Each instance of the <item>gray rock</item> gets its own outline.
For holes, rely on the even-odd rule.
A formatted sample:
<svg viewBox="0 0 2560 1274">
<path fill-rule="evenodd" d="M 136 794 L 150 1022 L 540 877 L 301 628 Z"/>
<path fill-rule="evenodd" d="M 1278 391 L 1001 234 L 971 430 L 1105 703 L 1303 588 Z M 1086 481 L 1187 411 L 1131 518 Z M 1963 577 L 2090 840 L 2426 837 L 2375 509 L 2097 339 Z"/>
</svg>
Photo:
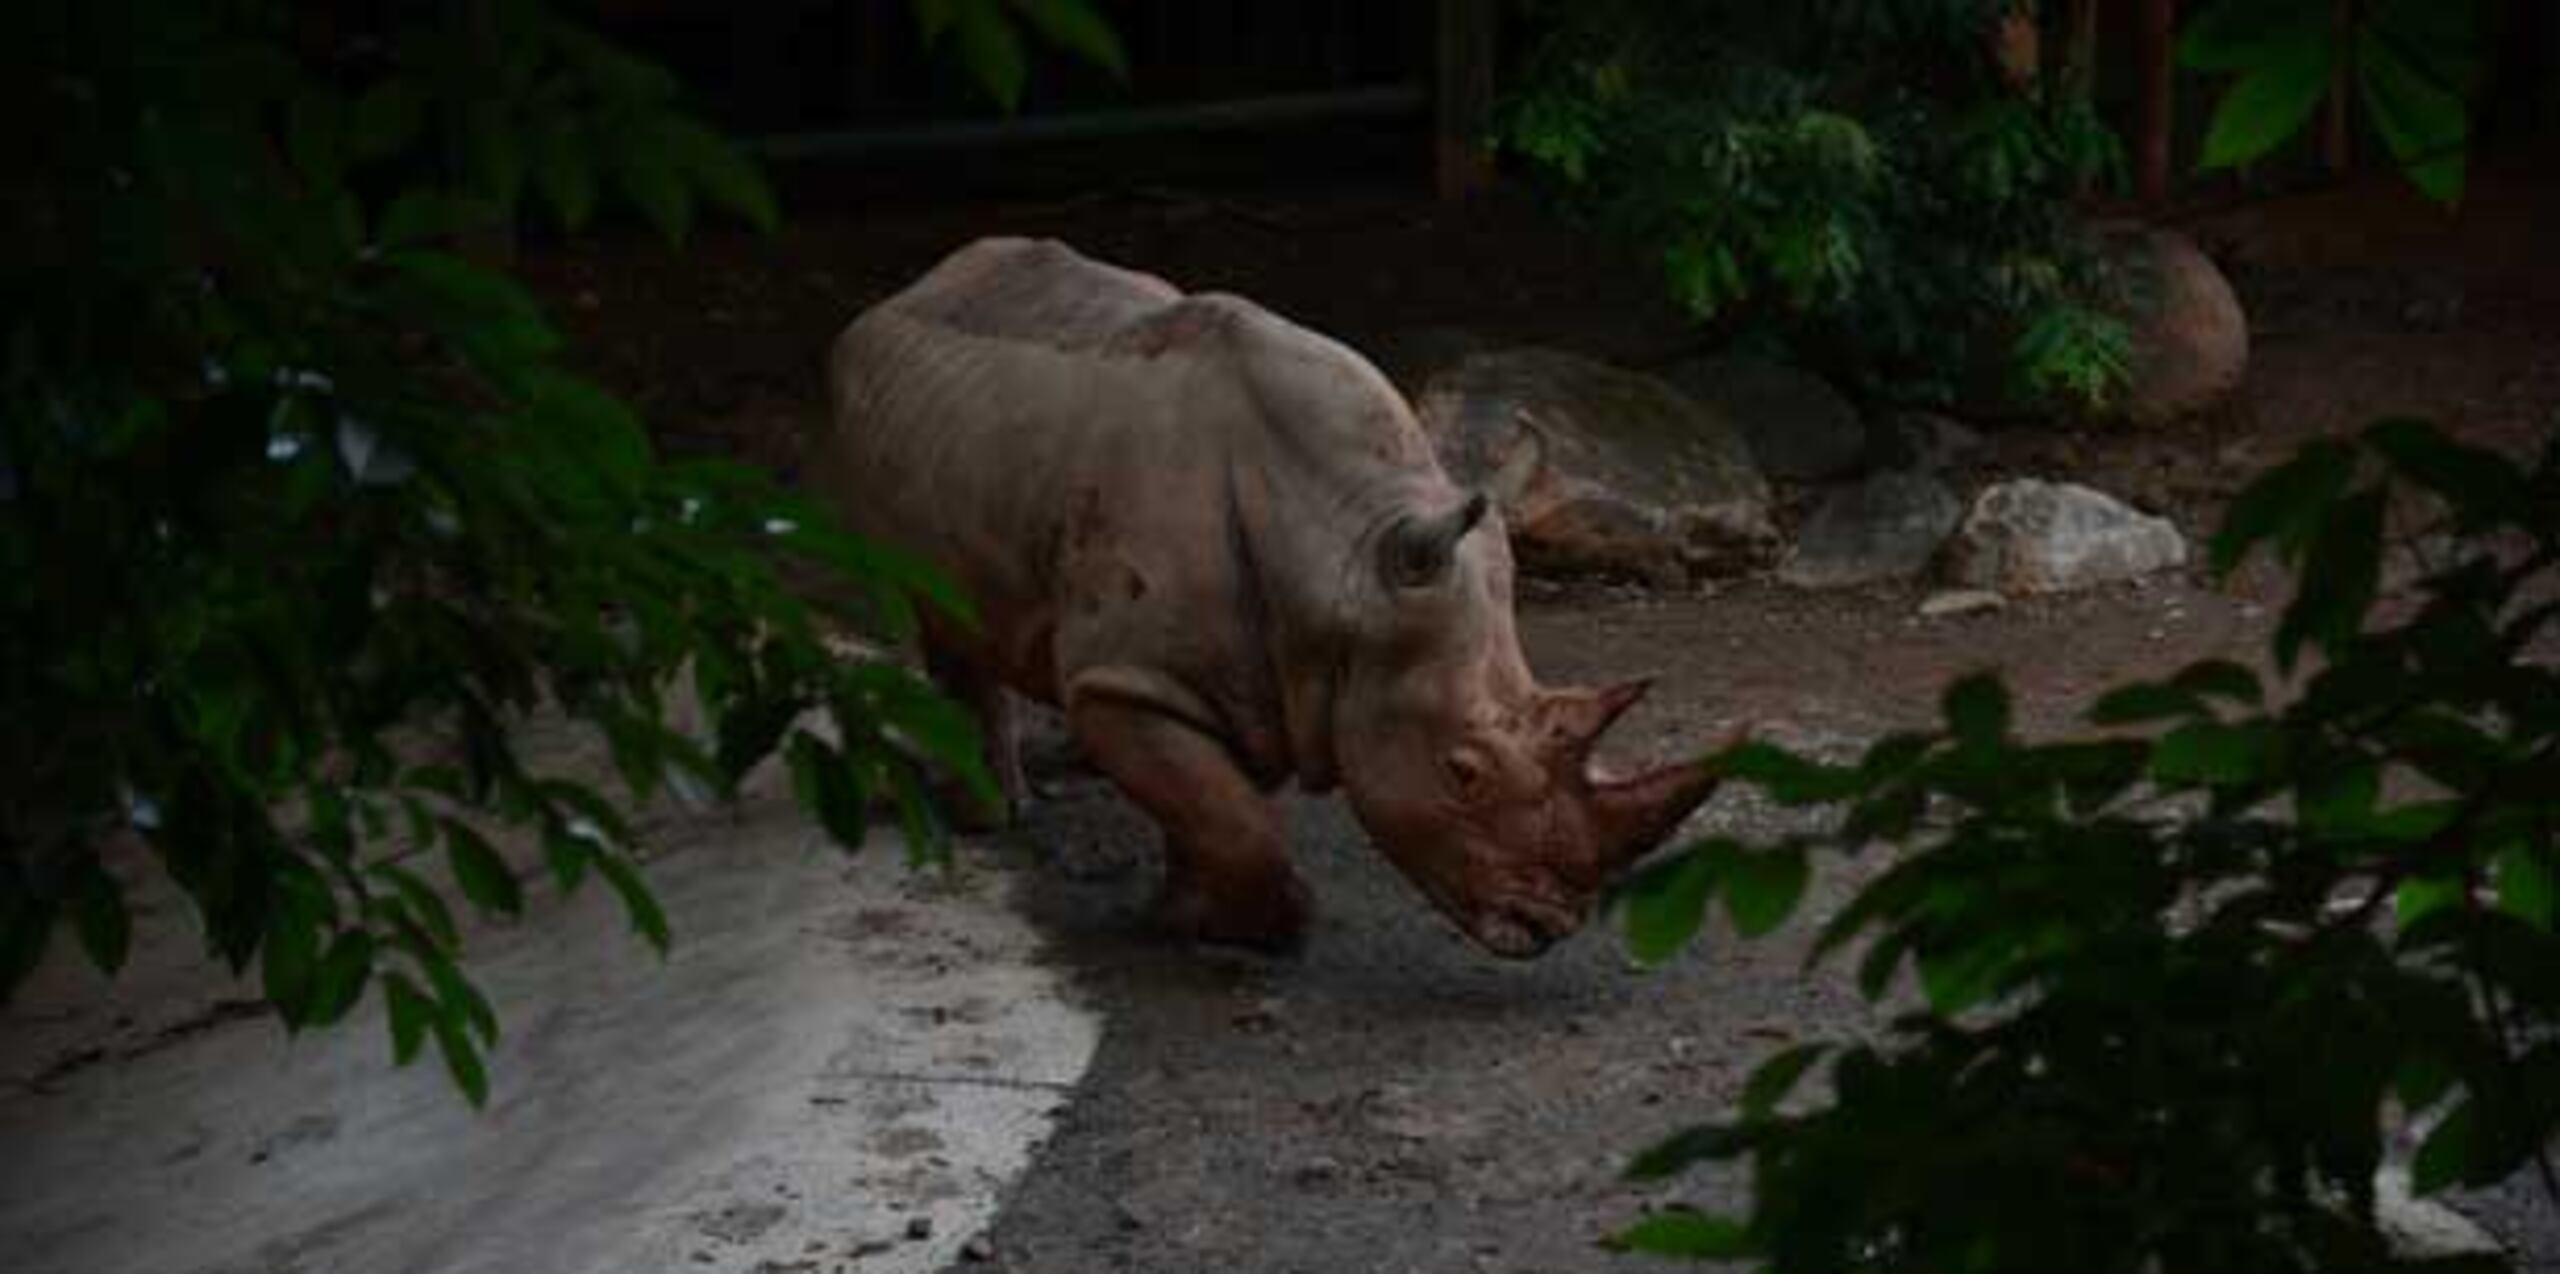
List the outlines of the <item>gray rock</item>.
<svg viewBox="0 0 2560 1274">
<path fill-rule="evenodd" d="M 1787 583 L 1806 588 L 1841 587 L 1920 575 L 1965 512 L 1960 498 L 1937 478 L 1921 473 L 1888 472 L 1830 490 L 1800 531 L 1796 545 L 1778 574 Z"/>
<path fill-rule="evenodd" d="M 2127 385 L 2110 414 L 2144 427 L 2164 424 L 2211 409 L 2229 397 L 2245 376 L 2250 345 L 2247 317 L 2225 275 L 2189 237 L 2166 229 L 2126 226 L 2109 229 L 2103 241 L 2125 284 L 2128 299 L 2123 313 L 2132 337 Z"/>
<path fill-rule="evenodd" d="M 2075 484 L 2023 479 L 1987 487 L 1977 498 L 1949 545 L 1951 578 L 1960 584 L 2012 594 L 2068 591 L 2132 578 L 2186 563 L 2186 543 L 2172 523 L 2140 512 L 2104 493 Z"/>
<path fill-rule="evenodd" d="M 1663 379 L 1730 421 L 1741 434 L 1763 472 L 1774 478 L 1803 482 L 1823 481 L 1855 472 L 1868 462 L 1868 435 L 1857 408 L 1821 378 L 1796 368 L 1748 355 L 1729 354 L 1684 362 L 1663 370 Z"/>
<path fill-rule="evenodd" d="M 1940 473 L 1975 459 L 1987 445 L 1982 433 L 1948 416 L 1926 411 L 1909 410 L 1894 413 L 1877 424 L 1871 444 L 1874 462 L 1883 467 Z"/>
<path fill-rule="evenodd" d="M 1432 379 L 1470 357 L 1493 348 L 1489 342 L 1471 331 L 1449 327 L 1426 327 L 1397 330 L 1350 342 L 1409 399 L 1418 399 Z"/>
<path fill-rule="evenodd" d="M 1640 579 L 1659 587 L 1678 587 L 1698 578 L 1743 573 L 1767 565 L 1778 549 L 1768 486 L 1740 437 L 1716 414 L 1656 378 L 1555 350 L 1524 348 L 1471 356 L 1435 378 L 1416 406 L 1443 464 L 1459 483 L 1489 490 L 1499 503 L 1523 568 L 1536 572 Z"/>
</svg>

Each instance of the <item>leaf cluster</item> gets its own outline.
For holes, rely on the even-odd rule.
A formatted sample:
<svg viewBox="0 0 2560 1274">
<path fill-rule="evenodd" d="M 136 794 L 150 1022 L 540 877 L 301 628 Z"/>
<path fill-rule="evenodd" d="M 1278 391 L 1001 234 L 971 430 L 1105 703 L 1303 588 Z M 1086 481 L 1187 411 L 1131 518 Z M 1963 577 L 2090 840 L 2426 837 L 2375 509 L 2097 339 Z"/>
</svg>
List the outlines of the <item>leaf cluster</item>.
<svg viewBox="0 0 2560 1274">
<path fill-rule="evenodd" d="M 1849 0 L 1797 6 L 1610 1 L 1532 6 L 1538 33 L 1502 118 L 1501 140 L 1553 179 L 1563 198 L 1611 235 L 1658 254 L 1669 290 L 1693 315 L 1787 347 L 1894 399 L 1945 400 L 1959 389 L 1960 368 L 2012 367 L 2018 387 L 2044 400 L 2094 406 L 2122 380 L 2122 327 L 2099 313 L 2109 282 L 2068 210 L 2080 188 L 2121 175 L 2120 149 L 2076 81 L 2061 76 L 2020 87 L 1996 63 L 1992 34 L 2014 6 L 2006 0 Z"/>
<path fill-rule="evenodd" d="M 1757 743 L 1726 752 L 1723 767 L 1783 804 L 1828 812 L 1832 829 L 1764 847 L 1712 839 L 1656 864 L 1634 883 L 1624 911 L 1636 952 L 1660 960 L 1690 942 L 1717 899 L 1746 935 L 1775 928 L 1803 894 L 1809 854 L 1899 850 L 1821 927 L 1812 959 L 1849 958 L 1869 999 L 1902 1007 L 1878 1040 L 1803 1044 L 1763 1064 L 1734 1112 L 1677 1135 L 1640 1158 L 1637 1173 L 1660 1176 L 1705 1159 L 1749 1162 L 1756 1190 L 1747 1214 L 1664 1213 L 1622 1237 L 1640 1250 L 1751 1260 L 1773 1270 L 2328 1270 L 2401 1268 L 2372 1217 L 2390 1119 L 2416 1128 L 2415 1190 L 2495 1184 L 2538 1160 L 2560 1124 L 2560 950 L 2554 890 L 2560 850 L 2560 671 L 2552 663 L 2560 590 L 2560 441 L 2528 468 L 2410 421 L 2388 421 L 2351 441 L 2318 442 L 2252 484 L 2211 546 L 2220 570 L 2267 551 L 2299 581 L 2272 641 L 2273 682 L 2251 665 L 2212 660 L 2098 698 L 2089 738 L 2023 741 L 1996 679 L 1970 676 L 1946 690 L 1941 727 L 1883 738 L 1852 762 L 1826 763 Z M 2395 508 L 2436 556 L 2414 588 L 2386 599 L 2382 581 Z M 1827 1078 L 1827 1096 L 1786 1100 L 1808 1075 Z"/>
<path fill-rule="evenodd" d="M 2458 203 L 2464 189 L 2472 100 L 2486 63 L 2480 8 L 2476 0 L 2370 0 L 2342 8 L 2328 0 L 2220 0 L 2185 22 L 2177 50 L 2185 68 L 2231 77 L 2209 121 L 2202 163 L 2207 168 L 2232 167 L 2260 158 L 2303 131 L 2344 68 L 2351 71 L 2355 96 L 2386 148 L 2412 183 L 2438 202 Z"/>
<path fill-rule="evenodd" d="M 463 972 L 457 900 L 500 917 L 522 912 L 531 875 L 566 891 L 601 876 L 647 941 L 663 948 L 670 929 L 639 873 L 641 836 L 627 811 L 663 791 L 713 798 L 777 752 L 834 839 L 858 846 L 873 797 L 894 803 L 920 853 L 940 844 L 919 767 L 935 762 L 983 784 L 971 722 L 903 667 L 831 649 L 830 634 L 850 624 L 893 637 L 927 608 L 964 624 L 967 607 L 932 570 L 834 529 L 826 512 L 734 464 L 662 462 L 632 412 L 564 362 L 561 338 L 525 290 L 460 251 L 478 218 L 506 219 L 528 190 L 568 226 L 615 197 L 678 237 L 703 203 L 770 225 L 773 199 L 753 166 L 685 114 L 666 75 L 531 3 L 452 5 L 350 64 L 281 5 L 104 0 L 12 7 L 0 30 L 9 114 L 34 141 L 0 216 L 0 857 L 0 998 L 21 985 L 66 925 L 103 970 L 126 957 L 137 842 L 194 905 L 209 952 L 258 982 L 288 1028 L 330 1024 L 378 988 L 401 1062 L 433 1041 L 465 1094 L 481 1101 L 498 1017 Z M 621 791 L 528 760 L 509 727 L 536 709 L 560 712 L 605 742 Z M 678 729 L 670 700 L 680 685 L 703 705 L 707 732 Z"/>
</svg>

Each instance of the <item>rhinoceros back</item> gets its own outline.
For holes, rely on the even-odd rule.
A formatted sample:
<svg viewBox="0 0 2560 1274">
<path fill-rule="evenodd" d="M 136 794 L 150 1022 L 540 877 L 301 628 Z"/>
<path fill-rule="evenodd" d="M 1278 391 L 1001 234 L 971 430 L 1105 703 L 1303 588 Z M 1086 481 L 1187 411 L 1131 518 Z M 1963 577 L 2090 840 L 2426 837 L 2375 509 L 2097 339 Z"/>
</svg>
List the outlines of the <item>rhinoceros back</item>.
<svg viewBox="0 0 2560 1274">
<path fill-rule="evenodd" d="M 813 462 L 813 479 L 856 530 L 923 555 L 953 575 L 988 619 L 984 654 L 1019 688 L 1050 698 L 1061 612 L 1123 611 L 1147 589 L 1172 589 L 1195 615 L 1215 614 L 1233 581 L 1221 563 L 1199 559 L 1200 544 L 1224 545 L 1233 414 L 1202 406 L 1222 374 L 1217 357 L 1194 356 L 1221 309 L 1146 275 L 1090 261 L 1055 243 L 987 239 L 960 250 L 911 287 L 867 311 L 838 339 L 830 362 L 835 430 Z M 1152 638 L 1124 632 L 1111 640 L 1140 645 Z"/>
<path fill-rule="evenodd" d="M 1459 500 L 1402 400 L 1374 368 L 1342 346 L 1235 297 L 1185 294 L 1149 276 L 1093 262 L 1057 244 L 991 239 L 967 247 L 848 327 L 832 353 L 835 430 L 811 466 L 814 481 L 858 530 L 933 559 L 975 597 L 986 621 L 976 652 L 1018 689 L 1049 699 L 1083 668 L 1145 669 L 1183 712 L 1214 718 L 1245 752 L 1265 752 L 1282 683 L 1323 676 L 1335 648 L 1361 620 L 1356 545 L 1400 510 L 1449 508 Z M 1319 728 L 1300 719 L 1292 736 Z"/>
</svg>

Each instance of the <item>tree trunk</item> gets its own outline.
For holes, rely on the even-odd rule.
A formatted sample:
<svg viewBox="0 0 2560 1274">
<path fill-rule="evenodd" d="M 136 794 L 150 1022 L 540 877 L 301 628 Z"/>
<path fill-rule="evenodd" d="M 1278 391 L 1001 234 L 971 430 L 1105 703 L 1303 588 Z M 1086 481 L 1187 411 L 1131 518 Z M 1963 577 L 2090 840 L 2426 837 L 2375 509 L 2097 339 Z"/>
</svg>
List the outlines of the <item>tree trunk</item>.
<svg viewBox="0 0 2560 1274">
<path fill-rule="evenodd" d="M 1496 9 L 1493 0 L 1439 0 L 1437 7 L 1436 172 L 1438 195 L 1448 201 L 1462 200 L 1489 189 L 1493 179 L 1492 156 L 1486 142 L 1492 124 Z"/>
<path fill-rule="evenodd" d="M 2170 191 L 2173 168 L 2174 82 L 2173 42 L 2176 19 L 2176 0 L 2142 0 L 2139 14 L 2137 58 L 2140 78 L 2140 107 L 2135 158 L 2137 194 L 2144 206 L 2156 208 L 2165 202 Z"/>
</svg>

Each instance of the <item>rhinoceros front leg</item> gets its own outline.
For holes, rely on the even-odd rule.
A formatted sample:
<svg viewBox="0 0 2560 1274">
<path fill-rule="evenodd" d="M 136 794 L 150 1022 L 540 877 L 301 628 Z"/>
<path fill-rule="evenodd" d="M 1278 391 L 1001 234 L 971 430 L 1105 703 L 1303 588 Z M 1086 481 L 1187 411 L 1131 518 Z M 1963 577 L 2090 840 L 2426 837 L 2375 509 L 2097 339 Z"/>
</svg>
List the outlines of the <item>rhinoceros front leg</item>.
<svg viewBox="0 0 2560 1274">
<path fill-rule="evenodd" d="M 1310 909 L 1307 892 L 1288 859 L 1284 820 L 1275 801 L 1248 778 L 1221 741 L 1191 724 L 1142 701 L 1107 691 L 1070 694 L 1067 715 L 1070 730 L 1096 767 L 1158 823 L 1165 836 L 1166 880 L 1159 913 L 1162 923 L 1180 938 L 1278 951 L 1295 950 L 1302 941 Z"/>
</svg>

